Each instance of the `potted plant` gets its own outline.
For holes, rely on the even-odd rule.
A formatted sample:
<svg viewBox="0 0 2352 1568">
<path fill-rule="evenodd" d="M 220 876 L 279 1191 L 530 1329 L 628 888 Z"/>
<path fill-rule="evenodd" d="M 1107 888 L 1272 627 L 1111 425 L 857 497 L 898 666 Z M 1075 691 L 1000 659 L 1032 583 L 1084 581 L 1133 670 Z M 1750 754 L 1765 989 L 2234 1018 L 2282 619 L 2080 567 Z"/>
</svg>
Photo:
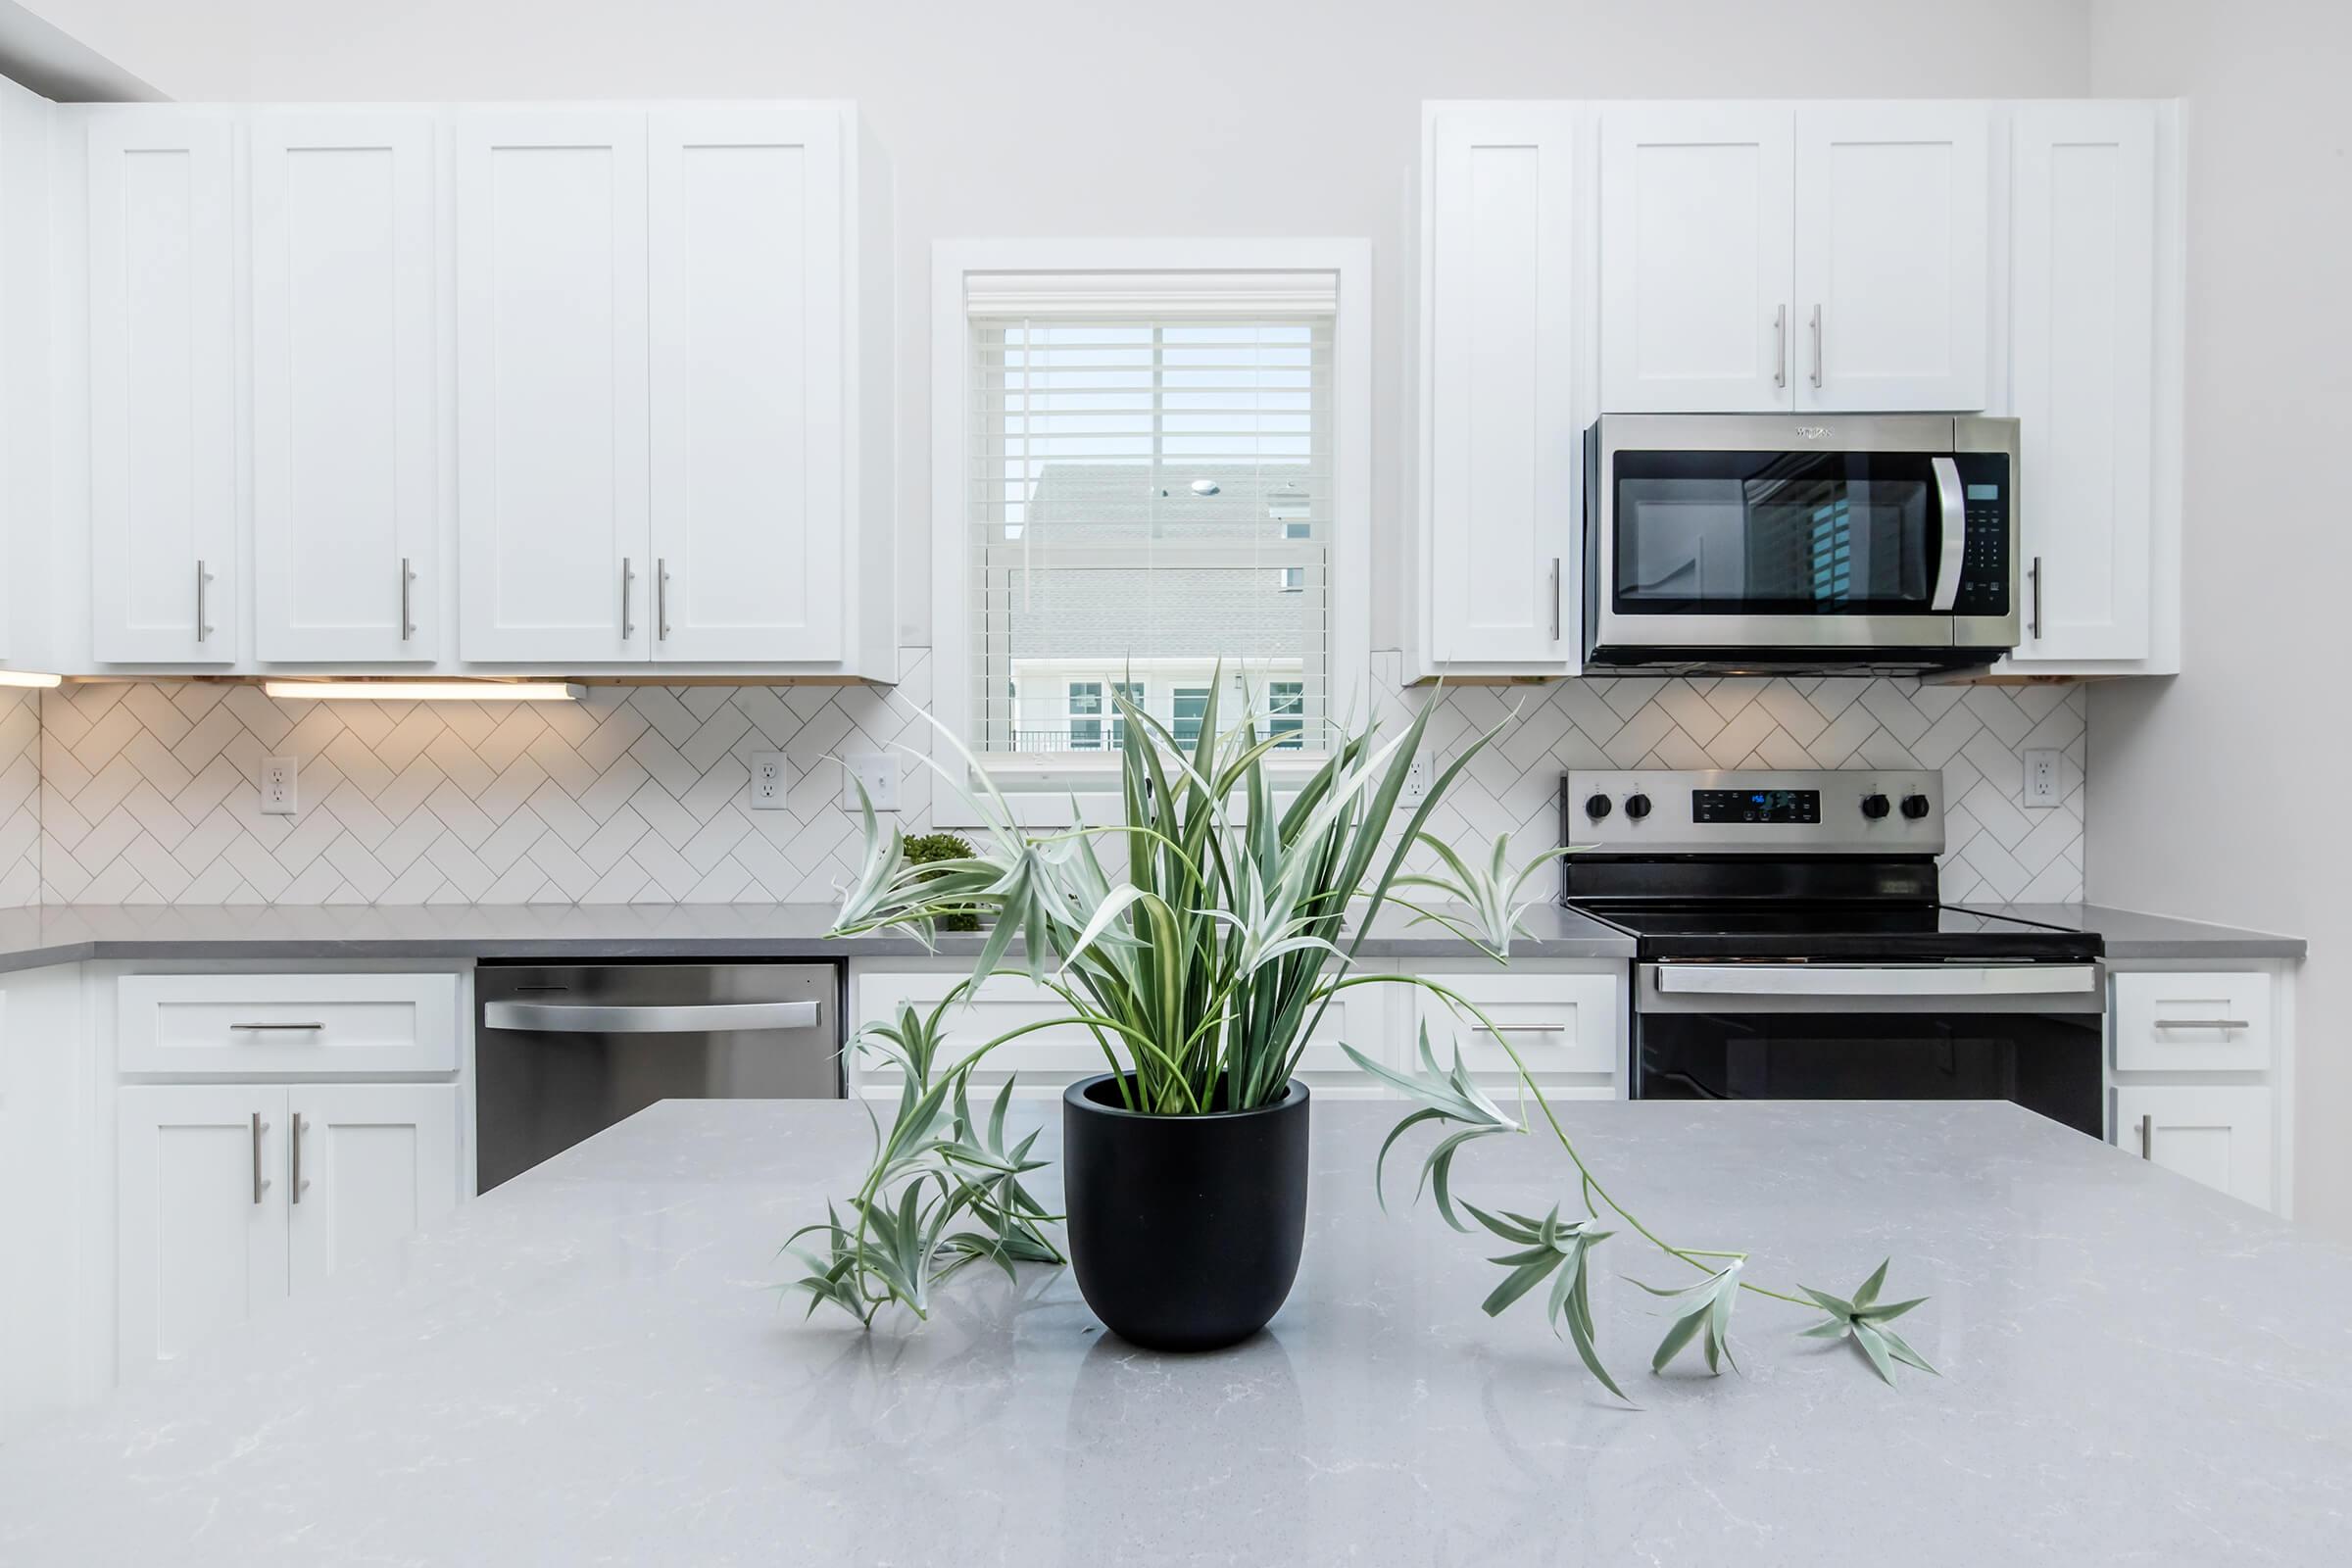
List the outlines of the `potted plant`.
<svg viewBox="0 0 2352 1568">
<path fill-rule="evenodd" d="M 945 911 L 983 908 L 996 916 L 974 974 L 995 972 L 1018 936 L 1029 976 L 1056 993 L 1102 1049 L 1107 1071 L 1069 1087 L 1063 1104 L 1068 1253 L 1089 1305 L 1121 1337 L 1152 1348 L 1199 1348 L 1231 1343 L 1259 1329 L 1281 1305 L 1296 1275 L 1303 1236 L 1310 1093 L 1295 1076 L 1299 1054 L 1334 997 L 1356 985 L 1411 982 L 1397 975 L 1349 973 L 1349 957 L 1403 872 L 1408 846 L 1469 753 L 1456 760 L 1395 835 L 1390 831 L 1428 714 L 1384 744 L 1370 731 L 1346 738 L 1283 805 L 1276 802 L 1265 760 L 1282 740 L 1248 721 L 1221 729 L 1213 687 L 1197 740 L 1182 748 L 1166 727 L 1122 698 L 1121 822 L 1035 834 L 1023 829 L 986 772 L 949 736 L 977 788 L 965 796 L 988 825 L 980 854 L 915 863 L 895 828 L 883 833 L 867 811 L 867 855 L 837 924 L 843 934 L 908 926 L 927 936 Z M 929 1174 L 889 1166 L 888 1147 L 919 1148 L 894 1132 L 847 1221 L 818 1226 L 833 1242 L 815 1277 L 848 1287 L 842 1305 L 891 1299 L 898 1283 L 856 1263 L 881 1225 L 916 1258 L 925 1241 L 985 1206 L 1001 1222 L 1015 1210 L 964 1194 L 969 1178 L 1021 1163 L 1008 1150 L 1002 1167 L 944 1152 Z M 898 1127 L 978 1132 L 962 1103 L 970 1066 L 1014 1034 L 991 1042 L 949 1076 L 935 1077 L 927 1053 L 937 1022 L 903 1018 L 886 1050 L 906 1072 Z M 884 1215 L 879 1200 L 896 1180 L 900 1203 Z M 988 1251 L 967 1239 L 950 1262 Z M 1006 1233 L 1006 1252 L 1035 1247 Z"/>
<path fill-rule="evenodd" d="M 1252 1334 L 1277 1312 L 1296 1276 L 1303 1234 L 1310 1095 L 1294 1074 L 1330 1001 L 1355 985 L 1411 984 L 1490 1027 L 1485 1015 L 1438 979 L 1350 971 L 1371 920 L 1392 901 L 1504 958 L 1526 906 L 1518 893 L 1557 848 L 1514 868 L 1505 836 L 1476 864 L 1421 830 L 1454 781 L 1509 720 L 1477 736 L 1444 766 L 1400 826 L 1395 820 L 1432 708 L 1385 744 L 1370 730 L 1344 737 L 1288 800 L 1277 802 L 1264 766 L 1277 742 L 1248 721 L 1220 732 L 1213 688 L 1191 748 L 1122 697 L 1121 822 L 1033 833 L 953 734 L 940 730 L 960 766 L 932 764 L 988 826 L 970 856 L 921 861 L 864 807 L 865 855 L 835 927 L 842 936 L 906 927 L 927 940 L 944 914 L 984 909 L 995 916 L 970 979 L 926 1015 L 909 1006 L 851 1042 L 901 1070 L 900 1101 L 856 1197 L 786 1242 L 808 1270 L 793 1286 L 870 1322 L 893 1302 L 926 1317 L 932 1285 L 973 1261 L 1061 1263 L 1052 1227 L 1065 1217 L 1070 1261 L 1088 1303 L 1113 1332 L 1150 1348 L 1206 1349 Z M 1646 1291 L 1671 1302 L 1653 1372 L 1696 1345 L 1711 1371 L 1728 1359 L 1732 1308 L 1747 1293 L 1829 1315 L 1802 1332 L 1849 1340 L 1889 1382 L 1895 1362 L 1933 1371 L 1887 1325 L 1920 1301 L 1878 1302 L 1886 1265 L 1849 1296 L 1772 1290 L 1743 1278 L 1746 1252 L 1671 1245 L 1633 1214 L 1598 1179 L 1514 1051 L 1522 1088 L 1569 1162 L 1582 1217 L 1490 1212 L 1456 1197 L 1452 1169 L 1461 1151 L 1489 1135 L 1528 1133 L 1455 1061 L 1442 1068 L 1423 1028 L 1415 1069 L 1348 1054 L 1359 1067 L 1411 1103 L 1379 1155 L 1424 1123 L 1440 1130 L 1420 1175 L 1447 1225 L 1504 1241 L 1503 1278 L 1481 1304 L 1492 1315 L 1543 1288 L 1546 1314 L 1599 1383 L 1624 1397 L 1597 1352 L 1587 1265 L 1616 1222 L 1699 1278 Z M 990 1052 L 1030 1033 L 1077 1022 L 1095 1037 L 1108 1068 L 1063 1094 L 1066 1217 L 1047 1213 L 1027 1190 L 1037 1134 L 1007 1143 L 1008 1081 L 984 1118 L 969 1103 L 969 1077 Z M 1022 969 L 1068 1004 L 1068 1016 L 1026 1023 L 943 1068 L 938 1052 L 947 1011 L 1010 957 L 1018 936 Z M 1435 857 L 1432 870 L 1406 869 L 1416 845 Z M 1444 906 L 1414 905 L 1399 889 L 1434 892 Z"/>
</svg>

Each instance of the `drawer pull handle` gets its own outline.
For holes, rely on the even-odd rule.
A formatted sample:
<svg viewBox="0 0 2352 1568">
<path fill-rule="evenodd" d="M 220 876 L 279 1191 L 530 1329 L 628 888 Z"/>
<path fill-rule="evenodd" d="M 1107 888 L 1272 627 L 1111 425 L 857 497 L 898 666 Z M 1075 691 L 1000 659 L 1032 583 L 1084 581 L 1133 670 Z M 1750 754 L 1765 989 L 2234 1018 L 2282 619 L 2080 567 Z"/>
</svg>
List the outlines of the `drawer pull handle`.
<svg viewBox="0 0 2352 1568">
<path fill-rule="evenodd" d="M 1555 1034 L 1567 1032 L 1568 1025 L 1558 1023 L 1501 1024 L 1473 1024 L 1473 1032 L 1493 1034 L 1525 1033 L 1540 1034 Z"/>
<path fill-rule="evenodd" d="M 325 1027 L 324 1023 L 313 1021 L 289 1022 L 261 1021 L 232 1023 L 228 1027 L 233 1031 L 321 1031 Z"/>
<path fill-rule="evenodd" d="M 2140 1148 L 2140 1157 L 2145 1161 L 2152 1160 L 2152 1113 L 2143 1115 L 2139 1118 L 2138 1133 Z"/>
<path fill-rule="evenodd" d="M 2153 1027 L 2160 1029 L 2197 1029 L 2241 1030 L 2251 1027 L 2249 1020 L 2226 1018 L 2204 1019 L 2160 1019 L 2154 1020 Z"/>
</svg>

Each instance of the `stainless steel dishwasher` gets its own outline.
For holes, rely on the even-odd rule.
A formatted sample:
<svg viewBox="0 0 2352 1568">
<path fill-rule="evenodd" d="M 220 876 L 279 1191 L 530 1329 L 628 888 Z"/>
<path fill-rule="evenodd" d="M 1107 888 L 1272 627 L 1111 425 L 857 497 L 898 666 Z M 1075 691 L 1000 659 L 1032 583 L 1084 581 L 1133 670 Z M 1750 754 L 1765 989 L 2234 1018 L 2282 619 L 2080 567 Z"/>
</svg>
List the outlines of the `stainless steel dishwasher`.
<svg viewBox="0 0 2352 1568">
<path fill-rule="evenodd" d="M 661 1100 L 676 1098 L 838 1098 L 842 1092 L 839 1028 L 840 970 L 829 963 L 686 963 L 553 966 L 485 963 L 476 970 L 476 1131 L 478 1190 L 486 1191 Z"/>
</svg>

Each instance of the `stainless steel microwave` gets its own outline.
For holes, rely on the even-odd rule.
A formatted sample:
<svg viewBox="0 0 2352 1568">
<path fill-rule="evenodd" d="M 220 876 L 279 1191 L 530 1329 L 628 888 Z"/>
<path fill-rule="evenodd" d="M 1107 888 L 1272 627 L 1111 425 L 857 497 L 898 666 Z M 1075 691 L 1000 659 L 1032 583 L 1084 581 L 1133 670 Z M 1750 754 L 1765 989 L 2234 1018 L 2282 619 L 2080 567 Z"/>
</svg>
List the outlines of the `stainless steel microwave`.
<svg viewBox="0 0 2352 1568">
<path fill-rule="evenodd" d="M 1586 432 L 1586 662 L 1591 666 L 1660 672 L 1846 670 L 1912 672 L 1987 664 L 2018 643 L 2018 422 L 2011 418 L 1942 416 L 1604 416 Z"/>
</svg>

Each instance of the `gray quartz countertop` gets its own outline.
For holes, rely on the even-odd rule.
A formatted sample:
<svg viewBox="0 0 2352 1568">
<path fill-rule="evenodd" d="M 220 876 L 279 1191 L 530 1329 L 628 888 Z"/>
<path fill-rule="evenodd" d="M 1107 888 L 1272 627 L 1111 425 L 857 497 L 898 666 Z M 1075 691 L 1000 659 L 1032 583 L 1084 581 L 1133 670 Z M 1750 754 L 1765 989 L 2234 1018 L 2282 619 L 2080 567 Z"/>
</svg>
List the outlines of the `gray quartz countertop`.
<svg viewBox="0 0 2352 1568">
<path fill-rule="evenodd" d="M 871 1135 L 858 1108 L 832 1102 L 665 1102 L 468 1205 L 387 1259 L 0 1449 L 0 1562 L 544 1563 L 1605 1563 L 1938 1565 L 2341 1561 L 2352 1497 L 2352 1253 L 2019 1108 L 1999 1103 L 1561 1103 L 1558 1115 L 1605 1179 L 1654 1229 L 1690 1245 L 1749 1248 L 1758 1283 L 1850 1289 L 1891 1252 L 1890 1296 L 1933 1298 L 1901 1326 L 1941 1374 L 1881 1385 L 1849 1346 L 1797 1338 L 1808 1312 L 1750 1297 L 1732 1325 L 1739 1371 L 1644 1370 L 1664 1320 L 1620 1275 L 1682 1277 L 1620 1226 L 1594 1272 L 1600 1343 L 1642 1409 L 1620 1407 L 1584 1377 L 1532 1296 L 1496 1320 L 1480 1312 L 1494 1246 L 1449 1232 L 1426 1205 L 1383 1216 L 1372 1201 L 1371 1161 L 1396 1106 L 1318 1101 L 1303 1273 L 1269 1331 L 1230 1350 L 1181 1358 L 1140 1351 L 1102 1333 L 1065 1273 L 969 1271 L 944 1287 L 927 1327 L 886 1316 L 873 1332 L 777 1300 L 779 1240 L 856 1183 Z M 1485 1204 L 1541 1212 L 1575 1196 L 1559 1148 L 1533 1136 L 1480 1142 L 1454 1165 L 1455 1190 Z"/>
<path fill-rule="evenodd" d="M 828 938 L 835 906 L 815 904 L 706 905 L 213 906 L 69 906 L 0 911 L 0 971 L 90 959 L 285 959 L 475 957 L 539 958 L 913 956 L 925 952 L 917 940 L 895 934 L 850 939 Z M 1545 903 L 1527 909 L 1522 923 L 1531 939 L 1513 946 L 1515 958 L 1624 958 L 1634 955 L 1632 939 L 1604 925 Z M 1469 956 L 1475 950 L 1441 927 L 1392 909 L 1377 920 L 1361 951 L 1369 957 Z M 937 949 L 944 956 L 971 956 L 980 952 L 980 937 L 943 935 Z"/>
<path fill-rule="evenodd" d="M 2081 904 L 2013 904 L 2009 905 L 1971 905 L 1967 907 L 2074 930 L 2097 932 L 2103 939 L 2106 957 L 2123 959 L 2199 959 L 2215 961 L 2304 956 L 2308 948 L 2304 939 L 2168 916 Z"/>
</svg>

